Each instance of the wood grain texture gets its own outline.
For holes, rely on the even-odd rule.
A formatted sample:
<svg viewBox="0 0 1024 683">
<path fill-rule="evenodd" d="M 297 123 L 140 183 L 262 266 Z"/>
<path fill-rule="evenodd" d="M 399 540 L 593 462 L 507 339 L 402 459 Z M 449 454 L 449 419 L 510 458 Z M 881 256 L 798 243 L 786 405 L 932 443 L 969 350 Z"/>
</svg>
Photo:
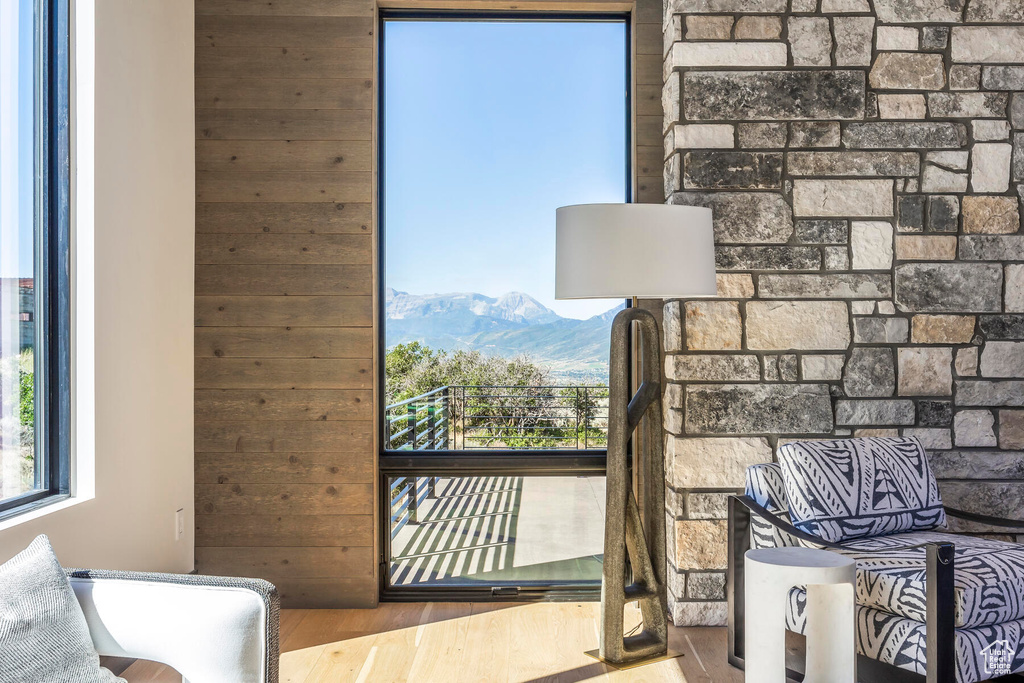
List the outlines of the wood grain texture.
<svg viewBox="0 0 1024 683">
<path fill-rule="evenodd" d="M 374 23 L 372 17 L 288 16 L 253 16 L 197 15 L 196 20 L 195 38 L 197 47 L 237 47 L 241 46 L 280 47 L 291 47 L 295 46 L 337 48 L 350 47 L 373 48 Z"/>
<path fill-rule="evenodd" d="M 371 425 L 369 421 L 357 420 L 333 421 L 227 421 L 221 422 L 204 420 L 202 426 L 196 428 L 195 445 L 197 452 L 269 453 L 298 452 L 304 448 L 312 452 L 345 452 L 354 454 L 371 446 Z"/>
<path fill-rule="evenodd" d="M 373 545 L 373 521 L 371 515 L 270 515 L 264 514 L 242 515 L 218 514 L 199 514 L 196 521 L 196 546 L 223 547 L 243 546 L 256 547 L 298 546 L 302 547 Z"/>
<path fill-rule="evenodd" d="M 261 73 L 270 78 L 372 78 L 373 53 L 371 47 L 345 48 L 302 47 L 205 47 L 196 45 L 196 78 L 218 77 L 237 78 L 252 77 L 254 73 Z"/>
<path fill-rule="evenodd" d="M 334 171 L 330 172 L 295 171 L 251 172 L 234 170 L 230 171 L 196 171 L 196 200 L 203 202 L 290 202 L 369 202 L 372 197 L 372 175 L 367 172 Z"/>
<path fill-rule="evenodd" d="M 371 109 L 373 105 L 373 80 L 366 78 L 345 78 L 340 76 L 329 79 L 196 78 L 196 109 L 272 109 L 276 110 L 299 109 Z"/>
<path fill-rule="evenodd" d="M 254 454 L 250 457 L 240 457 L 238 452 L 218 453 L 195 453 L 195 482 L 200 483 L 352 483 L 371 483 L 375 480 L 372 466 L 352 452 L 301 452 L 297 453 L 281 452 Z"/>
<path fill-rule="evenodd" d="M 372 484 L 276 484 L 196 484 L 197 514 L 230 514 L 235 515 L 258 514 L 285 515 L 372 515 Z M 205 567 L 199 573 L 207 573 Z"/>
<path fill-rule="evenodd" d="M 196 262 L 200 264 L 273 264 L 293 265 L 306 264 L 357 264 L 370 265 L 372 261 L 372 242 L 369 235 L 359 234 L 264 234 L 235 235 L 227 234 L 205 234 L 196 236 Z"/>
<path fill-rule="evenodd" d="M 372 147 L 369 141 L 289 141 L 201 140 L 196 143 L 196 171 L 235 171 L 248 172 L 271 171 L 312 171 L 316 172 L 335 171 L 370 171 L 372 163 Z"/>
<path fill-rule="evenodd" d="M 302 295 L 307 296 L 328 295 L 333 296 L 356 295 L 370 296 L 373 292 L 372 272 L 370 266 L 356 265 L 208 265 L 198 264 L 196 268 L 195 296 L 216 295 L 285 296 Z"/>
<path fill-rule="evenodd" d="M 372 343 L 372 330 L 368 328 L 327 327 L 323 328 L 235 327 L 213 328 L 196 328 L 195 339 L 195 357 L 242 358 L 354 358 L 365 357 L 367 345 Z"/>
<path fill-rule="evenodd" d="M 196 296 L 196 326 L 290 326 L 294 327 L 313 326 L 370 327 L 372 323 L 372 300 L 370 296 Z"/>
<path fill-rule="evenodd" d="M 337 546 L 333 547 L 201 547 L 196 550 L 197 561 L 201 563 L 213 574 L 222 574 L 224 570 L 241 571 L 250 576 L 264 578 L 272 582 L 276 578 L 320 578 L 327 579 L 337 576 L 340 570 L 343 575 L 355 578 L 368 578 L 372 575 L 373 547 L 361 546 Z"/>
<path fill-rule="evenodd" d="M 257 203 L 243 202 L 239 203 L 197 203 L 197 233 L 226 233 L 230 234 L 251 233 L 372 234 L 371 203 L 297 203 L 293 202 L 277 203 Z"/>
<path fill-rule="evenodd" d="M 322 421 L 351 420 L 371 420 L 373 415 L 372 390 L 234 390 L 198 390 L 195 396 L 197 413 L 202 414 L 205 420 L 299 420 Z"/>
<path fill-rule="evenodd" d="M 285 359 L 273 358 L 259 359 L 197 358 L 195 365 L 196 389 L 220 388 L 231 389 L 260 388 L 277 389 L 372 389 L 372 364 L 369 359 Z M 373 349 L 366 349 L 368 356 Z"/>
<path fill-rule="evenodd" d="M 372 17 L 374 13 L 374 0 L 195 0 L 195 12 L 197 16 L 216 15 L 247 16 L 267 16 L 360 17 Z"/>
<path fill-rule="evenodd" d="M 372 112 L 367 110 L 313 109 L 196 109 L 197 139 L 282 140 L 372 140 Z"/>
</svg>

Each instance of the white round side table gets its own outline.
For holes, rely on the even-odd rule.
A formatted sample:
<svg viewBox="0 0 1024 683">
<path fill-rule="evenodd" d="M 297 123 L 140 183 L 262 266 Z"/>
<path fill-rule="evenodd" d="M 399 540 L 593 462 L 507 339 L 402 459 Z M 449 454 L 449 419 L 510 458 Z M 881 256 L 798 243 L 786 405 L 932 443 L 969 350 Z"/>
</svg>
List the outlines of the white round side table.
<svg viewBox="0 0 1024 683">
<path fill-rule="evenodd" d="M 806 586 L 806 670 L 804 680 L 808 683 L 856 683 L 855 622 L 854 612 L 856 568 L 853 560 L 829 551 L 799 547 L 782 547 L 746 551 L 744 569 L 745 593 L 745 683 L 786 683 L 785 646 L 785 623 L 788 594 L 794 586 Z"/>
</svg>

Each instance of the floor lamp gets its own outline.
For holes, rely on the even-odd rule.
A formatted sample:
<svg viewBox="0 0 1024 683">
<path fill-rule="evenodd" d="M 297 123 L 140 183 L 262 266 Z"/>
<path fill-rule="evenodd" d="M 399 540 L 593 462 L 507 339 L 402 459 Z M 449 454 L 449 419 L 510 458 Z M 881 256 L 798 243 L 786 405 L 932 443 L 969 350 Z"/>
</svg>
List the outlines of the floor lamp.
<svg viewBox="0 0 1024 683">
<path fill-rule="evenodd" d="M 606 489 L 607 494 L 601 601 L 601 632 L 599 649 L 586 653 L 620 669 L 670 657 L 667 636 L 666 562 L 661 370 L 662 366 L 661 339 L 657 319 L 649 312 L 633 306 L 618 313 L 612 323 L 609 374 L 610 381 Z M 603 298 L 682 298 L 716 296 L 714 244 L 711 210 L 706 208 L 651 204 L 586 204 L 556 209 L 556 299 Z M 630 386 L 631 340 L 634 323 L 638 331 L 642 363 L 641 384 L 634 396 Z M 638 426 L 643 430 L 631 453 L 642 472 L 643 512 L 634 495 L 629 463 L 630 443 Z M 624 606 L 639 601 L 643 624 L 638 633 L 624 634 Z"/>
</svg>

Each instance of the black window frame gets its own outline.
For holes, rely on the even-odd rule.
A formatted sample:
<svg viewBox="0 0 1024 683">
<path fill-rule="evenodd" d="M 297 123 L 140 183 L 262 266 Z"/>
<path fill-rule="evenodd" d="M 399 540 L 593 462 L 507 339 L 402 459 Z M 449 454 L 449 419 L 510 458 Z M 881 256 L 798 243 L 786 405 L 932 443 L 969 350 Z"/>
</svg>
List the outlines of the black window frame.
<svg viewBox="0 0 1024 683">
<path fill-rule="evenodd" d="M 42 136 L 42 215 L 37 217 L 34 236 L 36 243 L 36 341 L 35 399 L 36 403 L 36 458 L 42 458 L 42 466 L 37 468 L 38 486 L 32 491 L 0 501 L 0 521 L 70 497 L 71 356 L 70 245 L 71 181 L 70 114 L 70 0 L 45 0 L 40 3 L 43 45 L 40 68 L 44 78 L 41 118 L 36 121 Z"/>
<path fill-rule="evenodd" d="M 374 428 L 381 441 L 378 451 L 379 593 L 382 601 L 520 601 L 543 600 L 572 601 L 600 599 L 600 581 L 523 586 L 506 593 L 495 586 L 393 586 L 389 580 L 391 547 L 389 482 L 392 477 L 409 476 L 602 476 L 606 474 L 607 449 L 563 449 L 511 450 L 485 449 L 412 452 L 387 448 L 384 440 L 386 412 L 386 334 L 385 153 L 385 27 L 388 22 L 400 20 L 418 21 L 599 22 L 622 23 L 625 31 L 624 67 L 625 71 L 625 203 L 634 202 L 633 185 L 633 18 L 630 11 L 581 12 L 422 10 L 380 8 L 377 22 L 377 114 L 376 119 L 377 199 L 376 214 L 378 259 L 377 278 L 377 402 Z M 633 300 L 626 299 L 625 306 L 633 306 Z"/>
</svg>

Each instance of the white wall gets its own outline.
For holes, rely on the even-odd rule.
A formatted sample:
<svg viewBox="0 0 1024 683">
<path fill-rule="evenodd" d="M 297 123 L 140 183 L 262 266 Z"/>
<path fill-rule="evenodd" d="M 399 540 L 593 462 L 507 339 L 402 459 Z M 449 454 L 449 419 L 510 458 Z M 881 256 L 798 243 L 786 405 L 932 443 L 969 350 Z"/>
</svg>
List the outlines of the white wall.
<svg viewBox="0 0 1024 683">
<path fill-rule="evenodd" d="M 75 334 L 74 372 L 76 500 L 0 525 L 0 562 L 18 552 L 38 533 L 48 534 L 64 566 L 188 572 L 193 568 L 193 309 L 194 237 L 194 47 L 193 2 L 182 0 L 76 0 L 75 9 L 74 131 L 76 154 L 74 234 Z M 186 511 L 185 537 L 174 540 L 174 512 L 180 507 Z"/>
</svg>

